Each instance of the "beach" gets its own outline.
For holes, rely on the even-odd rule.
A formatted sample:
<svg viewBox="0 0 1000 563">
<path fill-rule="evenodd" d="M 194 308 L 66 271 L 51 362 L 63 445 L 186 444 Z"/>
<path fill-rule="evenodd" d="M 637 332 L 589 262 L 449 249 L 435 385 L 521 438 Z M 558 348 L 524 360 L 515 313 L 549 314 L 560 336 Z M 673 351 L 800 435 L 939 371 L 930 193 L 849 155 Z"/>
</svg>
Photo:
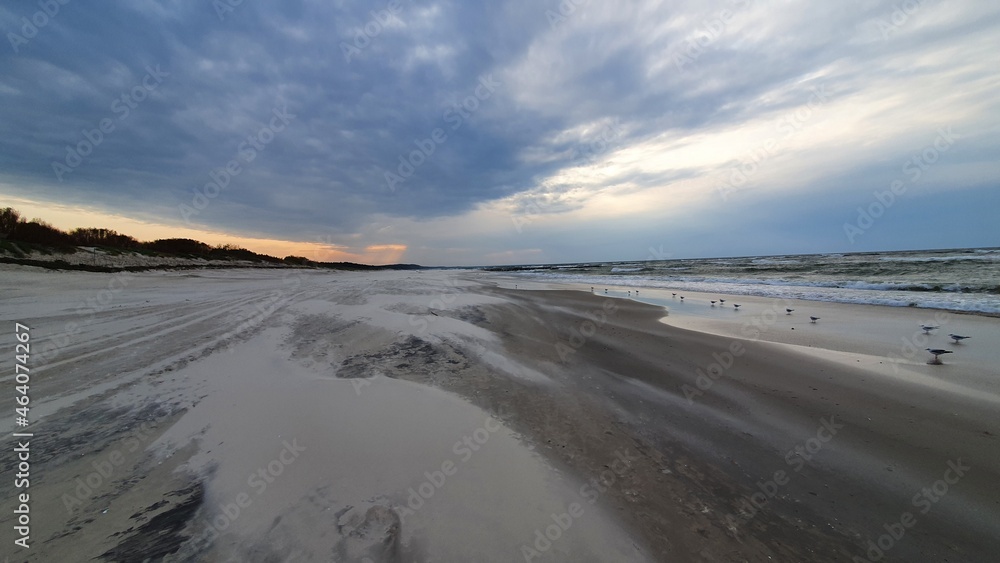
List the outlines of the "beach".
<svg viewBox="0 0 1000 563">
<path fill-rule="evenodd" d="M 288 269 L 202 270 L 118 273 L 60 272 L 6 265 L 0 273 L 3 318 L 31 328 L 30 426 L 15 427 L 14 369 L 4 369 L 0 422 L 30 437 L 31 484 L 27 491 L 4 478 L 0 514 L 5 550 L 17 539 L 18 493 L 30 493 L 30 549 L 17 551 L 16 560 L 199 561 L 988 561 L 1000 546 L 1000 418 L 1000 318 L 942 310 L 732 295 L 725 307 L 709 303 L 721 295 L 687 291 L 681 304 L 668 288 L 600 287 L 528 280 L 500 273 L 466 270 L 339 272 Z M 5 475 L 14 475 L 16 438 L 8 437 L 1 459 Z M 927 347 L 954 350 L 930 366 Z M 973 338 L 955 346 L 946 336 L 953 331 Z M 940 326 L 925 337 L 920 324 Z"/>
</svg>

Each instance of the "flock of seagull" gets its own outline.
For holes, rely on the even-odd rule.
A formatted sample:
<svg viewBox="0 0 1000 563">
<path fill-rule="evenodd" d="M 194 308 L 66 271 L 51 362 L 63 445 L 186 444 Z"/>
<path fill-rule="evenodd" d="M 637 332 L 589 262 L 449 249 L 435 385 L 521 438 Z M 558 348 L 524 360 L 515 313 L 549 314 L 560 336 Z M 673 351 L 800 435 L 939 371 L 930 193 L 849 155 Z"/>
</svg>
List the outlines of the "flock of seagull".
<svg viewBox="0 0 1000 563">
<path fill-rule="evenodd" d="M 928 362 L 928 364 L 937 365 L 941 365 L 940 357 L 941 355 L 953 353 L 953 351 L 951 350 L 935 348 L 926 348 L 926 350 L 934 356 L 933 360 Z M 950 333 L 948 336 L 953 340 L 954 344 L 959 345 L 965 340 L 971 338 L 970 336 L 961 335 Z M 925 325 L 920 325 L 925 334 L 930 334 L 932 331 L 940 328 L 939 326 Z"/>
<path fill-rule="evenodd" d="M 926 348 L 926 351 L 933 355 L 933 360 L 929 361 L 928 364 L 935 365 L 942 365 L 940 358 L 941 355 L 953 353 L 953 351 L 944 349 L 934 348 Z M 949 337 L 953 340 L 954 344 L 959 345 L 965 340 L 971 338 L 970 336 L 960 335 L 951 333 Z M 932 331 L 940 328 L 939 326 L 925 325 L 920 325 L 925 334 L 930 334 Z M 715 307 L 717 302 L 721 307 L 726 303 L 726 299 L 721 298 L 710 301 L 712 307 Z M 672 292 L 672 297 L 683 302 L 685 297 Z M 811 323 L 815 324 L 821 317 L 809 316 Z M 796 310 L 792 308 L 786 308 L 786 314 L 790 315 Z M 734 309 L 738 311 L 742 304 L 732 303 Z M 639 296 L 639 290 L 634 290 L 635 296 Z M 631 290 L 627 292 L 629 297 L 633 296 Z M 608 289 L 604 289 L 604 293 L 608 294 Z M 594 292 L 594 287 L 591 287 L 591 291 Z"/>
<path fill-rule="evenodd" d="M 724 306 L 726 301 L 725 299 L 720 298 L 717 300 L 711 300 L 710 303 L 712 307 L 715 307 L 717 302 L 720 306 Z M 682 294 L 679 297 L 677 293 L 672 293 L 673 298 L 679 298 L 683 302 L 685 298 Z M 816 323 L 816 321 L 820 320 L 820 317 L 810 316 L 811 323 Z M 796 309 L 790 308 L 786 308 L 786 314 L 791 315 Z M 733 303 L 734 309 L 739 310 L 742 304 Z"/>
</svg>

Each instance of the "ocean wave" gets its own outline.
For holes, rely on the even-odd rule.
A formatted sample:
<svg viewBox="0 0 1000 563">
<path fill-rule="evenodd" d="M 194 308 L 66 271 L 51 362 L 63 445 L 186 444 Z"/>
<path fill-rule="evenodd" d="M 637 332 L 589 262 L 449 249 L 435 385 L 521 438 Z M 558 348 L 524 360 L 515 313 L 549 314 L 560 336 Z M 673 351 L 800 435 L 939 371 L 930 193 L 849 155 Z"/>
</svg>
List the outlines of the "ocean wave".
<svg viewBox="0 0 1000 563">
<path fill-rule="evenodd" d="M 902 306 L 914 306 L 991 313 L 1000 313 L 1000 248 L 980 248 L 898 252 L 834 253 L 819 255 L 787 255 L 665 260 L 645 262 L 634 260 L 551 265 L 527 265 L 492 269 L 545 281 L 575 283 L 588 286 L 656 288 L 703 292 L 712 292 Z"/>
<path fill-rule="evenodd" d="M 941 292 L 948 293 L 980 293 L 995 294 L 1000 293 L 1000 286 L 992 284 L 949 284 L 927 283 L 895 282 L 879 282 L 851 281 L 849 282 L 805 283 L 801 285 L 814 285 L 818 287 L 826 287 L 858 289 L 881 291 Z"/>
<path fill-rule="evenodd" d="M 888 256 L 880 257 L 879 260 L 883 262 L 918 263 L 939 263 L 957 261 L 972 261 L 993 262 L 1000 261 L 1000 254 L 992 253 L 984 253 L 980 254 L 971 254 L 959 255 L 937 256 L 912 257 L 896 256 Z"/>
<path fill-rule="evenodd" d="M 795 265 L 802 264 L 801 260 L 787 259 L 759 258 L 760 259 L 755 259 L 750 263 L 757 265 Z"/>
<path fill-rule="evenodd" d="M 847 303 L 895 306 L 905 306 L 964 311 L 978 313 L 1000 314 L 1000 287 L 994 285 L 990 291 L 960 291 L 961 287 L 955 287 L 949 291 L 928 289 L 921 284 L 854 282 L 795 282 L 780 280 L 701 278 L 670 278 L 647 276 L 584 275 L 549 272 L 525 273 L 517 274 L 542 281 L 572 283 L 585 285 L 687 290 L 692 292 L 715 293 Z"/>
<path fill-rule="evenodd" d="M 669 281 L 684 283 L 703 283 L 760 286 L 806 287 L 852 289 L 876 291 L 901 291 L 924 292 L 1000 294 L 1000 285 L 993 283 L 980 283 L 956 284 L 921 282 L 878 282 L 859 280 L 819 280 L 811 281 L 802 279 L 768 278 L 747 278 L 692 276 L 675 276 L 670 278 L 659 278 Z M 649 277 L 650 282 L 658 279 Z"/>
<path fill-rule="evenodd" d="M 974 284 L 958 284 L 902 282 L 878 282 L 859 280 L 813 280 L 776 278 L 715 277 L 709 276 L 671 276 L 667 277 L 651 276 L 639 276 L 632 279 L 640 279 L 650 284 L 664 282 L 668 284 L 675 283 L 700 283 L 730 285 L 763 286 L 800 287 L 854 289 L 876 291 L 901 291 L 924 292 L 1000 294 L 1000 285 L 992 283 Z"/>
</svg>

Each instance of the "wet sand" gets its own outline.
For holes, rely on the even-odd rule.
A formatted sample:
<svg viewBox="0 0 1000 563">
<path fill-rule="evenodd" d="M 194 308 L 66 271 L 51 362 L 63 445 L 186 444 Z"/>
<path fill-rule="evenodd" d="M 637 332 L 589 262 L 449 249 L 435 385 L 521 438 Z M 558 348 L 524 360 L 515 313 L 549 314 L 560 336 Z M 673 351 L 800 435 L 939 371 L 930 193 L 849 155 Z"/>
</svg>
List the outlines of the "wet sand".
<svg viewBox="0 0 1000 563">
<path fill-rule="evenodd" d="M 447 271 L 354 273 L 237 271 L 139 273 L 115 284 L 111 275 L 4 269 L 4 317 L 31 325 L 39 356 L 33 383 L 32 549 L 12 551 L 13 480 L 0 482 L 5 552 L 12 560 L 375 561 L 770 561 L 919 560 L 986 561 L 1000 546 L 1000 456 L 995 338 L 999 319 L 954 314 L 939 332 L 958 326 L 975 335 L 941 366 L 927 366 L 925 355 L 906 355 L 902 342 L 931 311 L 818 304 L 820 323 L 764 314 L 774 303 L 747 301 L 737 323 L 688 295 L 685 305 L 640 302 L 581 291 L 517 289 L 485 273 Z M 768 330 L 747 335 L 744 321 L 756 315 Z M 13 396 L 0 396 L 1 413 L 13 413 Z M 1 458 L 6 474 L 14 467 L 9 447 Z M 807 316 L 810 304 L 797 303 L 795 315 Z M 97 308 L 80 306 L 101 295 Z"/>
</svg>

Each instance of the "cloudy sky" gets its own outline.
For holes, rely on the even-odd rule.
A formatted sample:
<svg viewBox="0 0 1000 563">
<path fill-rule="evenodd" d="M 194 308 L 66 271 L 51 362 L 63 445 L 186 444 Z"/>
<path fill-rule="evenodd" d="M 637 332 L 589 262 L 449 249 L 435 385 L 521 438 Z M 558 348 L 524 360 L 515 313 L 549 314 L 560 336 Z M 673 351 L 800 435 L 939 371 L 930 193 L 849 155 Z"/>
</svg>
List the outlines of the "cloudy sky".
<svg viewBox="0 0 1000 563">
<path fill-rule="evenodd" d="M 975 0 L 805 2 L 780 0 L 660 1 L 562 0 L 353 2 L 346 0 L 127 0 L 97 2 L 4 2 L 0 22 L 7 44 L 0 47 L 0 206 L 10 205 L 62 227 L 109 226 L 143 239 L 182 236 L 319 259 L 457 265 L 618 260 L 1000 245 L 1000 3 Z"/>
</svg>

